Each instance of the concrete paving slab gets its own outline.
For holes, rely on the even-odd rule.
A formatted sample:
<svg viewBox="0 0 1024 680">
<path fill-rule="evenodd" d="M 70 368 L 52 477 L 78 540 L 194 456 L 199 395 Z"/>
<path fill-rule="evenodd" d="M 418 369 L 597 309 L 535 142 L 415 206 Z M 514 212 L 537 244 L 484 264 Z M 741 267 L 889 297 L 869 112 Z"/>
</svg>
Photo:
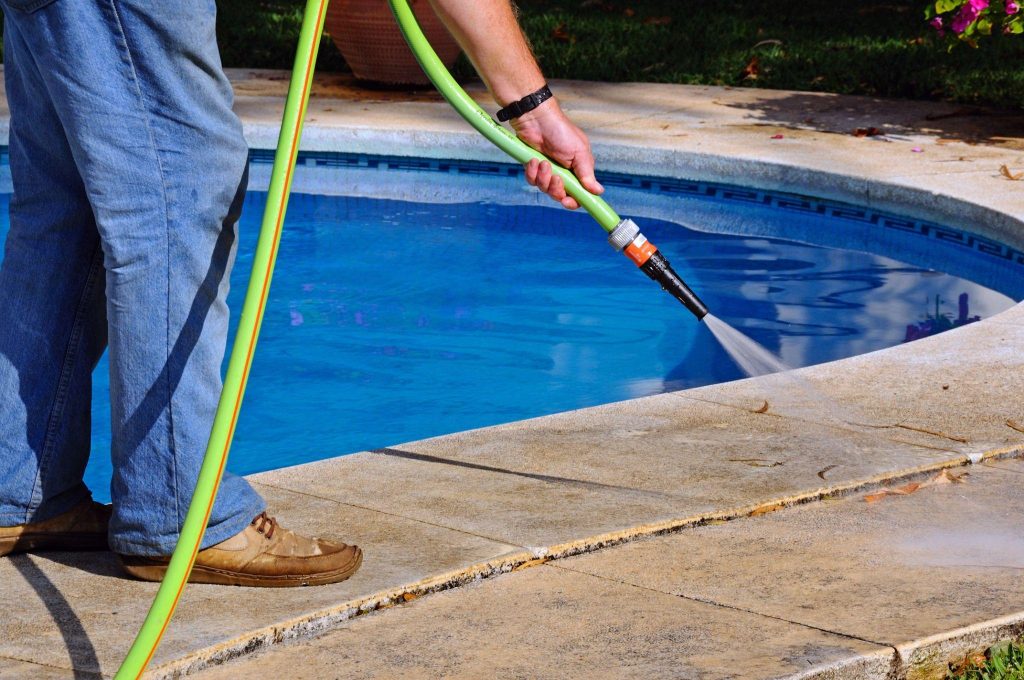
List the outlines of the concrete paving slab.
<svg viewBox="0 0 1024 680">
<path fill-rule="evenodd" d="M 1015 323 L 995 325 L 983 322 L 911 343 L 797 371 L 795 375 L 710 386 L 676 394 L 679 399 L 703 399 L 749 411 L 762 405 L 766 398 L 772 405 L 768 412 L 816 421 L 826 418 L 881 426 L 904 425 L 887 429 L 921 445 L 933 445 L 952 449 L 974 458 L 1024 448 L 1024 433 L 1006 424 L 1010 421 L 1024 424 L 1024 404 L 1018 396 L 1024 391 L 1024 357 L 1018 349 L 1024 341 L 1024 329 Z M 1004 314 L 1009 321 L 1019 318 L 1019 311 Z M 836 404 L 830 409 L 821 408 L 831 400 Z"/>
<path fill-rule="evenodd" d="M 1011 313 L 937 338 L 807 371 L 821 390 L 854 404 L 875 422 L 893 419 L 949 435 L 884 430 L 880 437 L 852 434 L 799 411 L 776 417 L 787 401 L 807 409 L 802 389 L 772 393 L 769 414 L 756 414 L 770 383 L 741 383 L 639 402 L 413 444 L 385 454 L 365 454 L 259 477 L 273 504 L 296 526 L 327 535 L 349 525 L 378 567 L 334 588 L 247 595 L 215 588 L 191 587 L 160 657 L 160 673 L 176 674 L 235 653 L 342 622 L 354 611 L 391 601 L 407 589 L 416 592 L 509 568 L 539 553 L 566 554 L 704 519 L 740 515 L 757 507 L 825 496 L 873 480 L 1020 448 L 1024 436 L 1006 422 L 1020 423 L 1020 306 Z M 1024 132 L 1019 114 L 966 107 L 747 89 L 554 82 L 562 102 L 592 135 L 600 168 L 614 171 L 735 183 L 763 189 L 797 191 L 960 225 L 1020 248 L 1024 241 L 1024 194 L 997 172 L 1000 163 L 1024 169 Z M 110 671 L 122 653 L 156 586 L 122 580 L 109 556 L 48 556 L 0 560 L 0 607 L 18 614 L 0 622 L 0 670 L 39 659 L 55 668 Z M 432 93 L 385 93 L 362 90 L 341 76 L 317 81 L 303 149 L 505 161 Z M 232 72 L 247 137 L 254 148 L 274 148 L 287 73 Z M 906 641 L 903 659 L 927 658 L 949 638 Z M 1018 625 L 1012 616 L 969 629 L 963 636 L 981 638 Z M 856 126 L 882 128 L 891 142 L 849 135 Z M 0 96 L 0 143 L 7 139 L 6 104 Z M 999 461 L 990 474 L 1020 475 Z M 489 107 L 478 86 L 470 90 Z"/>
<path fill-rule="evenodd" d="M 34 680 L 64 680 L 72 676 L 67 669 L 55 668 L 4 657 L 0 657 L 0 680 L 25 680 L 30 678 Z M 85 674 L 80 674 L 80 678 L 84 679 L 90 677 Z"/>
<path fill-rule="evenodd" d="M 702 527 L 557 562 L 559 567 L 786 620 L 899 648 L 905 672 L 914 677 L 942 677 L 947 660 L 998 640 L 998 635 L 1024 631 L 1024 595 L 1019 586 L 1024 567 L 1024 542 L 1020 537 L 1020 521 L 1024 508 L 1023 461 L 1003 461 L 999 467 L 973 466 L 962 483 L 933 486 L 907 496 L 889 496 L 870 504 L 860 496 L 796 508 L 752 519 Z"/>
<path fill-rule="evenodd" d="M 560 81 L 553 84 L 563 105 L 591 136 L 600 168 L 605 170 L 737 183 L 765 189 L 796 191 L 857 202 L 877 208 L 900 208 L 917 216 L 936 219 L 951 215 L 984 223 L 1001 219 L 993 206 L 1021 215 L 1024 202 L 997 173 L 1001 164 L 1024 167 L 1024 125 L 1014 112 L 945 104 L 741 88 L 644 84 L 612 84 Z M 304 149 L 409 155 L 503 161 L 503 156 L 471 131 L 445 103 L 431 92 L 393 93 L 363 90 L 344 76 L 328 75 L 318 77 L 303 143 Z M 238 93 L 236 109 L 243 119 L 251 146 L 274 148 L 286 79 L 282 72 L 239 69 L 228 72 Z M 494 106 L 480 84 L 470 83 L 467 90 L 486 110 Z M 856 137 L 853 130 L 874 127 L 885 133 L 882 137 Z M 937 181 L 950 183 L 941 193 L 932 190 Z M 971 177 L 967 181 L 949 182 L 958 174 Z"/>
<path fill-rule="evenodd" d="M 828 677 L 839 668 L 850 677 L 886 677 L 893 651 L 887 648 L 754 615 L 695 602 L 612 581 L 542 566 L 367 616 L 315 640 L 274 649 L 264 654 L 200 673 L 203 680 L 261 676 L 299 678 L 349 677 L 356 678 L 432 677 L 437 678 L 560 678 L 583 677 L 618 678 L 729 678 Z"/>
<path fill-rule="evenodd" d="M 309 633 L 404 592 L 444 585 L 476 568 L 487 572 L 490 559 L 517 552 L 517 548 L 463 533 L 302 494 L 259 487 L 273 510 L 289 528 L 359 543 L 364 549 L 364 565 L 351 580 L 335 585 L 293 589 L 228 588 L 200 585 L 189 586 L 151 667 L 168 673 L 294 635 Z M 8 668 L 3 659 L 9 657 L 79 672 L 112 674 L 120 663 L 155 594 L 158 584 L 142 583 L 123 577 L 111 553 L 51 553 L 0 560 L 0 609 L 19 614 L 0 618 L 0 668 Z"/>
<path fill-rule="evenodd" d="M 965 461 L 958 453 L 769 416 L 663 395 L 401 445 L 394 448 L 265 473 L 255 479 L 278 488 L 305 489 L 320 496 L 397 514 L 545 552 L 560 553 L 590 543 L 606 542 L 623 529 L 640 532 L 708 517 L 745 514 L 761 504 L 819 496 L 895 474 L 904 474 Z"/>
</svg>

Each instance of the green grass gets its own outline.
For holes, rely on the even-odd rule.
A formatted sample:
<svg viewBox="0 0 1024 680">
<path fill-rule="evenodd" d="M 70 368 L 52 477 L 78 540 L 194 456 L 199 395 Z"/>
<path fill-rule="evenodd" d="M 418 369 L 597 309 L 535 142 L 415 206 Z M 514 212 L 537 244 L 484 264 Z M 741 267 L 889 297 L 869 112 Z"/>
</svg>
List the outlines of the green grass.
<svg viewBox="0 0 1024 680">
<path fill-rule="evenodd" d="M 948 676 L 949 680 L 1024 680 L 1024 645 L 1011 643 L 994 646 L 986 654 L 984 660 L 977 663 L 966 663 L 964 668 L 957 671 L 951 671 Z"/>
<path fill-rule="evenodd" d="M 894 0 L 868 2 L 801 0 L 720 0 L 518 0 L 522 24 L 549 78 L 726 85 L 814 91 L 1024 107 L 1024 36 L 991 38 L 976 50 L 962 45 L 950 53 L 923 20 L 923 2 Z M 288 68 L 299 25 L 300 4 L 294 0 L 219 0 L 221 47 L 226 65 Z M 335 72 L 347 68 L 332 44 L 324 43 L 318 68 Z M 744 69 L 756 55 L 759 63 L 757 78 L 744 77 Z M 463 58 L 455 75 L 468 78 L 473 73 Z"/>
<path fill-rule="evenodd" d="M 961 45 L 950 54 L 923 20 L 923 0 L 842 1 L 796 0 L 717 0 L 518 0 L 522 23 L 548 77 L 612 81 L 634 81 L 745 86 L 1024 107 L 1024 36 L 996 36 L 974 49 Z M 220 45 L 226 66 L 290 68 L 303 4 L 298 0 L 218 0 Z M 325 39 L 318 67 L 326 71 L 347 71 L 339 52 Z M 757 78 L 744 78 L 744 69 L 756 55 L 759 63 Z M 471 77 L 472 71 L 464 58 L 456 68 L 456 76 Z"/>
<path fill-rule="evenodd" d="M 923 20 L 923 2 L 821 2 L 814 0 L 726 0 L 714 3 L 703 0 L 602 0 L 594 3 L 565 0 L 521 0 L 522 21 L 548 76 L 616 81 L 641 81 L 744 86 L 992 104 L 1024 107 L 1024 38 L 998 36 L 975 50 L 962 45 L 950 53 Z M 756 56 L 760 64 L 757 79 L 744 78 L 743 69 Z"/>
</svg>

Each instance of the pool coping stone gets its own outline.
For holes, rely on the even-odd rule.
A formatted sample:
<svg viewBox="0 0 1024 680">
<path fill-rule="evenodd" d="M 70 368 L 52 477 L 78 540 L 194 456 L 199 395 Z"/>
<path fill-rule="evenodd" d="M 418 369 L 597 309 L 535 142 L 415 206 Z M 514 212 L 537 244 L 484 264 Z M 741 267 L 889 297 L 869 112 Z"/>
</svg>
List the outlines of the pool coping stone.
<svg viewBox="0 0 1024 680">
<path fill-rule="evenodd" d="M 528 533 L 497 535 L 445 520 L 443 500 L 437 496 L 403 506 L 402 493 L 391 493 L 387 506 L 350 501 L 376 481 L 415 478 L 423 473 L 425 461 L 369 452 L 252 476 L 270 498 L 296 508 L 284 518 L 297 529 L 330 529 L 329 517 L 302 517 L 300 502 L 281 500 L 305 492 L 344 516 L 372 515 L 385 542 L 392 523 L 494 549 L 417 578 L 343 586 L 334 600 L 314 603 L 303 594 L 300 607 L 251 627 L 244 618 L 219 638 L 208 630 L 199 648 L 179 636 L 202 621 L 202 608 L 183 606 L 148 677 L 177 677 L 282 641 L 321 633 L 355 616 L 427 594 L 499 575 L 646 537 L 761 513 L 926 477 L 940 470 L 1021 454 L 1024 434 L 1000 425 L 1006 418 L 1024 423 L 1020 402 L 1024 361 L 1009 350 L 1024 342 L 1024 306 L 1018 305 L 996 317 L 922 341 L 801 370 L 799 375 L 823 389 L 839 389 L 846 398 L 911 418 L 914 426 L 941 432 L 953 422 L 962 443 L 911 430 L 887 438 L 893 447 L 912 452 L 890 467 L 768 494 L 756 493 L 753 482 L 739 496 L 683 506 L 675 499 L 645 510 L 646 497 L 662 492 L 628 463 L 635 448 L 624 422 L 647 417 L 637 411 L 656 405 L 662 414 L 643 425 L 677 446 L 698 447 L 723 420 L 722 410 L 746 411 L 743 430 L 728 428 L 730 438 L 764 436 L 766 424 L 800 433 L 835 426 L 808 418 L 772 413 L 751 417 L 759 399 L 757 379 L 653 397 L 396 446 L 395 450 L 447 460 L 438 481 L 478 480 L 495 490 L 490 511 L 496 519 L 510 506 L 529 524 L 522 489 L 544 500 L 532 512 L 559 517 L 557 484 L 579 483 L 564 495 L 574 503 L 589 497 L 609 514 L 626 504 L 643 521 L 574 532 L 572 526 L 556 527 L 551 540 L 530 541 Z M 958 105 L 746 89 L 660 85 L 557 82 L 551 84 L 569 113 L 590 132 L 600 166 L 610 171 L 728 183 L 775 191 L 791 191 L 795 185 L 808 194 L 960 225 L 1018 248 L 1024 247 L 1024 193 L 998 173 L 1001 164 L 1024 170 L 1024 134 L 1004 111 L 957 118 Z M 320 77 L 310 106 L 302 150 L 506 162 L 433 95 L 368 92 L 339 76 Z M 620 454 L 607 456 L 622 468 L 608 470 L 591 460 L 574 475 L 533 467 L 514 468 L 525 448 L 501 447 L 511 432 L 528 444 L 531 430 L 554 438 L 563 425 L 583 440 L 601 437 L 610 422 L 608 439 Z M 253 148 L 274 148 L 286 73 L 236 68 L 229 71 L 247 138 Z M 66 556 L 57 561 L 31 558 L 44 579 L 61 585 L 70 608 L 92 610 L 99 576 L 127 602 L 148 602 L 151 586 L 117 579 L 103 559 Z M 14 654 L 11 630 L 0 645 L 0 658 L 42 663 L 49 669 L 72 666 L 40 651 L 66 642 L 42 632 L 51 613 L 27 592 L 18 602 L 39 632 Z M 98 670 L 107 675 L 129 642 L 122 635 L 105 637 Z M 979 622 L 960 631 L 935 631 L 936 640 L 988 638 L 978 630 L 1008 630 L 1012 625 Z M 673 429 L 674 413 L 685 415 L 702 405 L 716 412 L 701 424 Z M 887 142 L 856 137 L 849 130 L 872 125 L 886 130 Z M 913 367 L 911 386 L 887 378 L 893 366 Z M 788 475 L 784 466 L 776 469 L 745 468 L 733 475 Z M 633 481 L 628 493 L 605 488 L 616 475 Z M 194 588 L 208 604 L 233 593 Z M 6 101 L 0 102 L 0 144 L 7 143 Z M 82 620 L 89 637 L 110 619 Z M 313 485 L 329 471 L 332 487 L 327 494 Z M 563 482 L 523 478 L 524 473 L 557 478 Z M 470 93 L 490 107 L 478 85 Z M 124 614 L 127 629 L 142 614 Z M 1005 621 L 1017 621 L 1024 614 L 1006 611 Z M 928 655 L 946 649 L 936 641 Z M 347 501 L 343 480 L 353 485 Z"/>
</svg>

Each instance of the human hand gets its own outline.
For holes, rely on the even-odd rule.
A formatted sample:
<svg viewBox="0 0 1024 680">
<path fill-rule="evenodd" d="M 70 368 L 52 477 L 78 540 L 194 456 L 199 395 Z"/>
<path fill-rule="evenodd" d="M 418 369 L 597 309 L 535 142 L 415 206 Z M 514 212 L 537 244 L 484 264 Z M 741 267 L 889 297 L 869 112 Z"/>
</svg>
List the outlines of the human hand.
<svg viewBox="0 0 1024 680">
<path fill-rule="evenodd" d="M 573 172 L 587 190 L 596 195 L 602 194 L 604 189 L 594 175 L 595 164 L 588 138 L 562 111 L 556 100 L 550 99 L 537 108 L 512 121 L 512 126 L 521 140 Z M 530 185 L 535 186 L 568 209 L 575 210 L 580 204 L 566 193 L 564 182 L 555 174 L 549 162 L 533 159 L 525 165 L 526 180 Z"/>
</svg>

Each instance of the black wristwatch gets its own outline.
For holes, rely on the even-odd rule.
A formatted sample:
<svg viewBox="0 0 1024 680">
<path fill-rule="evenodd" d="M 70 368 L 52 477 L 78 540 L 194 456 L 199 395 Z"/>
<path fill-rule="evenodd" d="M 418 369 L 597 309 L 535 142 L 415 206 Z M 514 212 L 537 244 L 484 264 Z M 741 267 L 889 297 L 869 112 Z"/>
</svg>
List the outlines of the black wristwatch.
<svg viewBox="0 0 1024 680">
<path fill-rule="evenodd" d="M 526 113 L 535 109 L 554 96 L 547 84 L 546 84 L 538 90 L 517 101 L 510 104 L 497 112 L 497 117 L 499 121 L 504 122 L 521 116 Z"/>
</svg>

